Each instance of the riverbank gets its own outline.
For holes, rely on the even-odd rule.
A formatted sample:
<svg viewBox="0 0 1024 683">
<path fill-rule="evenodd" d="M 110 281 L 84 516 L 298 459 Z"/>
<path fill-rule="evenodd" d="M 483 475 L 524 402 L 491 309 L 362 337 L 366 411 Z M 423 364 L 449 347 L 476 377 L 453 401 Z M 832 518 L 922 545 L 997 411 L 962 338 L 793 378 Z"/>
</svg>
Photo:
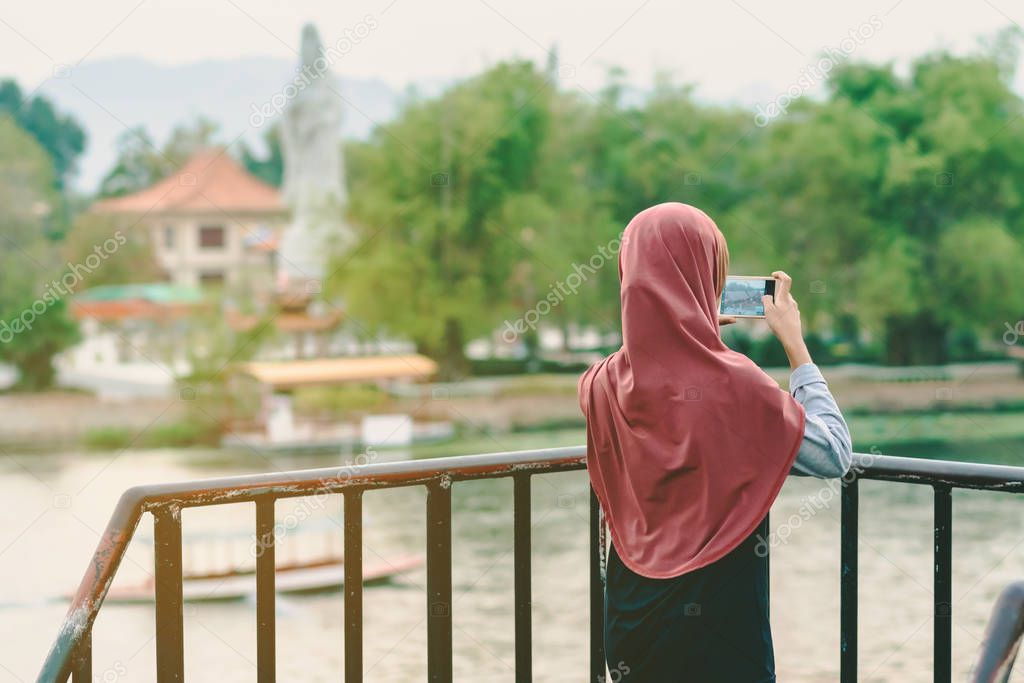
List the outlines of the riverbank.
<svg viewBox="0 0 1024 683">
<path fill-rule="evenodd" d="M 1000 443 L 1001 461 L 1012 462 L 1024 441 L 1024 384 L 1014 364 L 994 363 L 923 369 L 894 369 L 847 365 L 823 370 L 850 424 L 857 449 L 862 451 L 912 448 L 923 445 Z M 418 419 L 451 420 L 457 427 L 457 440 L 418 448 L 416 454 L 451 454 L 512 449 L 563 445 L 583 442 L 583 420 L 576 402 L 576 375 L 528 375 L 511 377 L 475 378 L 458 383 L 417 385 L 414 392 L 391 397 L 385 411 L 410 413 Z M 86 444 L 98 448 L 181 446 L 186 434 L 187 402 L 179 397 L 149 397 L 120 400 L 105 399 L 82 393 L 53 392 L 38 394 L 0 394 L 0 444 L 38 451 Z M 784 387 L 788 379 L 787 368 L 768 370 Z"/>
</svg>

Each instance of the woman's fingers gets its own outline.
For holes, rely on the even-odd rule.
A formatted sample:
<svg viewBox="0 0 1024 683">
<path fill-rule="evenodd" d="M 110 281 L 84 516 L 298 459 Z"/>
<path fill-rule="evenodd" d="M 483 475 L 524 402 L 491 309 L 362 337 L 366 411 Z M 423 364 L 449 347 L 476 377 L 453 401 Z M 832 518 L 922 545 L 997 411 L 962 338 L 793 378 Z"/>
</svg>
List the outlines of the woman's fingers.
<svg viewBox="0 0 1024 683">
<path fill-rule="evenodd" d="M 720 327 L 736 323 L 737 319 L 733 317 L 729 316 L 719 316 L 718 320 Z"/>
<path fill-rule="evenodd" d="M 783 298 L 788 295 L 791 289 L 792 279 L 786 272 L 780 270 L 772 272 L 772 277 L 777 281 L 776 290 L 776 296 Z"/>
</svg>

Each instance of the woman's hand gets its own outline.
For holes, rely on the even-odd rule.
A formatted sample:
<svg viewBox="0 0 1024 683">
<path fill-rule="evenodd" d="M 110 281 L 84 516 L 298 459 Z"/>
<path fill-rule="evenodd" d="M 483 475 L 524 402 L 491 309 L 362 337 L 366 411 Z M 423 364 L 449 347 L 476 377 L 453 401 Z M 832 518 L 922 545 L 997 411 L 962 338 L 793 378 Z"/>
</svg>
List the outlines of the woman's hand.
<svg viewBox="0 0 1024 683">
<path fill-rule="evenodd" d="M 736 323 L 737 321 L 736 317 L 727 316 L 723 316 L 719 315 L 718 320 L 719 326 L 722 327 Z"/>
<path fill-rule="evenodd" d="M 774 271 L 771 276 L 776 280 L 774 299 L 767 295 L 762 297 L 766 321 L 769 327 L 782 344 L 793 369 L 802 364 L 812 362 L 802 335 L 802 326 L 797 302 L 791 294 L 792 278 L 783 271 Z"/>
</svg>

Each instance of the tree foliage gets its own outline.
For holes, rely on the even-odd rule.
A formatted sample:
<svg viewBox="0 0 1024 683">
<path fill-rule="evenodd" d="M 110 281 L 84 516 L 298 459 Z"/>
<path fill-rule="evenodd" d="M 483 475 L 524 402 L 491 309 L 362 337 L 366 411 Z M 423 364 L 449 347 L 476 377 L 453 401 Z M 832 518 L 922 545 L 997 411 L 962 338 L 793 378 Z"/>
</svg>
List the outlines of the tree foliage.
<svg viewBox="0 0 1024 683">
<path fill-rule="evenodd" d="M 216 144 L 218 125 L 201 117 L 190 124 L 178 126 L 174 129 L 163 147 L 158 147 L 145 129 L 141 126 L 127 130 L 120 135 L 117 142 L 118 156 L 114 166 L 103 179 L 99 193 L 101 197 L 118 196 L 131 193 L 149 186 L 176 171 L 197 151 Z"/>
<path fill-rule="evenodd" d="M 551 80 L 528 63 L 504 64 L 453 88 L 436 100 L 410 102 L 399 120 L 378 129 L 370 143 L 350 147 L 352 215 L 363 231 L 363 247 L 337 260 L 334 287 L 344 297 L 352 314 L 375 329 L 411 336 L 420 349 L 440 359 L 445 376 L 456 376 L 466 371 L 463 347 L 468 340 L 487 333 L 537 295 L 543 283 L 567 276 L 570 266 L 564 259 L 606 240 L 612 224 L 597 205 L 590 204 L 582 191 L 582 167 L 573 164 L 565 137 L 574 108 L 555 106 L 559 95 Z"/>
<path fill-rule="evenodd" d="M 55 189 L 53 165 L 48 154 L 27 131 L 22 130 L 11 117 L 0 115 L 0 256 L 0 360 L 12 363 L 19 371 L 19 386 L 28 390 L 48 387 L 54 379 L 53 356 L 77 340 L 77 327 L 69 318 L 60 290 L 50 285 L 60 272 L 55 246 L 46 236 L 46 220 L 59 196 Z"/>
<path fill-rule="evenodd" d="M 798 100 L 784 116 L 760 128 L 748 111 L 700 103 L 692 89 L 663 77 L 643 100 L 629 96 L 624 74 L 613 71 L 601 92 L 559 89 L 554 68 L 545 73 L 526 63 L 502 64 L 429 100 L 412 99 L 394 122 L 379 128 L 368 142 L 349 145 L 352 216 L 362 232 L 360 247 L 337 258 L 333 290 L 346 299 L 351 314 L 371 327 L 409 336 L 457 375 L 462 344 L 526 313 L 615 236 L 636 212 L 661 201 L 683 201 L 708 210 L 728 236 L 735 272 L 763 273 L 782 268 L 793 274 L 809 332 L 878 343 L 891 363 L 944 362 L 952 336 L 973 333 L 992 340 L 1024 310 L 1024 154 L 1024 103 L 1011 87 L 1020 35 L 1007 31 L 980 53 L 961 57 L 938 51 L 915 60 L 904 75 L 891 64 L 843 63 L 831 71 L 824 98 Z M 617 330 L 617 268 L 603 267 L 554 306 L 542 324 Z"/>
<path fill-rule="evenodd" d="M 241 161 L 248 171 L 265 182 L 279 188 L 283 181 L 284 162 L 279 129 L 276 125 L 266 129 L 263 139 L 266 152 L 262 157 L 245 142 L 241 142 Z"/>
<path fill-rule="evenodd" d="M 732 214 L 757 225 L 774 248 L 768 252 L 803 284 L 801 302 L 818 330 L 834 326 L 838 315 L 852 315 L 883 340 L 888 360 L 903 363 L 946 361 L 947 340 L 954 327 L 995 335 L 1006 319 L 1018 320 L 1024 308 L 1024 290 L 1008 284 L 1024 275 L 1021 241 L 1024 236 L 1024 127 L 1016 125 L 1024 106 L 1009 84 L 1012 74 L 1002 53 L 959 58 L 938 52 L 914 61 L 907 76 L 898 76 L 892 66 L 844 64 L 832 73 L 826 102 L 804 102 L 785 119 L 771 123 L 750 158 L 745 173 L 755 186 L 756 196 Z"/>
<path fill-rule="evenodd" d="M 11 117 L 19 127 L 31 135 L 49 156 L 54 170 L 52 182 L 57 189 L 62 189 L 67 179 L 75 170 L 75 163 L 85 148 L 86 136 L 83 130 L 74 119 L 67 115 L 58 113 L 50 102 L 42 96 L 26 95 L 13 80 L 1 80 L 0 85 L 0 116 L 6 115 Z"/>
<path fill-rule="evenodd" d="M 102 266 L 90 273 L 88 281 L 81 284 L 86 287 L 93 287 L 102 285 L 160 281 L 165 278 L 165 273 L 157 261 L 149 231 L 145 225 L 136 220 L 127 220 L 115 215 L 92 212 L 87 212 L 78 216 L 62 242 L 61 253 L 64 260 L 72 264 L 84 263 L 89 255 L 95 252 L 98 246 L 113 238 L 118 244 L 116 251 L 104 253 Z"/>
</svg>

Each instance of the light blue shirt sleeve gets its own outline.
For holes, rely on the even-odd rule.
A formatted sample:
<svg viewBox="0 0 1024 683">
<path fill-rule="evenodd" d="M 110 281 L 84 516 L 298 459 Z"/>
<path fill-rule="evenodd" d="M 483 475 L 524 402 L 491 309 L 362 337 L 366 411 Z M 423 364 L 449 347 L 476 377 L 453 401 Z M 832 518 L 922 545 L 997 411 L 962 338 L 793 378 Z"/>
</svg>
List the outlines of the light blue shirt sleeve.
<svg viewBox="0 0 1024 683">
<path fill-rule="evenodd" d="M 852 466 L 852 442 L 848 427 L 818 367 L 812 363 L 804 363 L 792 371 L 789 384 L 790 393 L 804 407 L 806 415 L 804 435 L 792 470 L 794 474 L 826 478 L 836 478 L 844 476 Z"/>
</svg>

